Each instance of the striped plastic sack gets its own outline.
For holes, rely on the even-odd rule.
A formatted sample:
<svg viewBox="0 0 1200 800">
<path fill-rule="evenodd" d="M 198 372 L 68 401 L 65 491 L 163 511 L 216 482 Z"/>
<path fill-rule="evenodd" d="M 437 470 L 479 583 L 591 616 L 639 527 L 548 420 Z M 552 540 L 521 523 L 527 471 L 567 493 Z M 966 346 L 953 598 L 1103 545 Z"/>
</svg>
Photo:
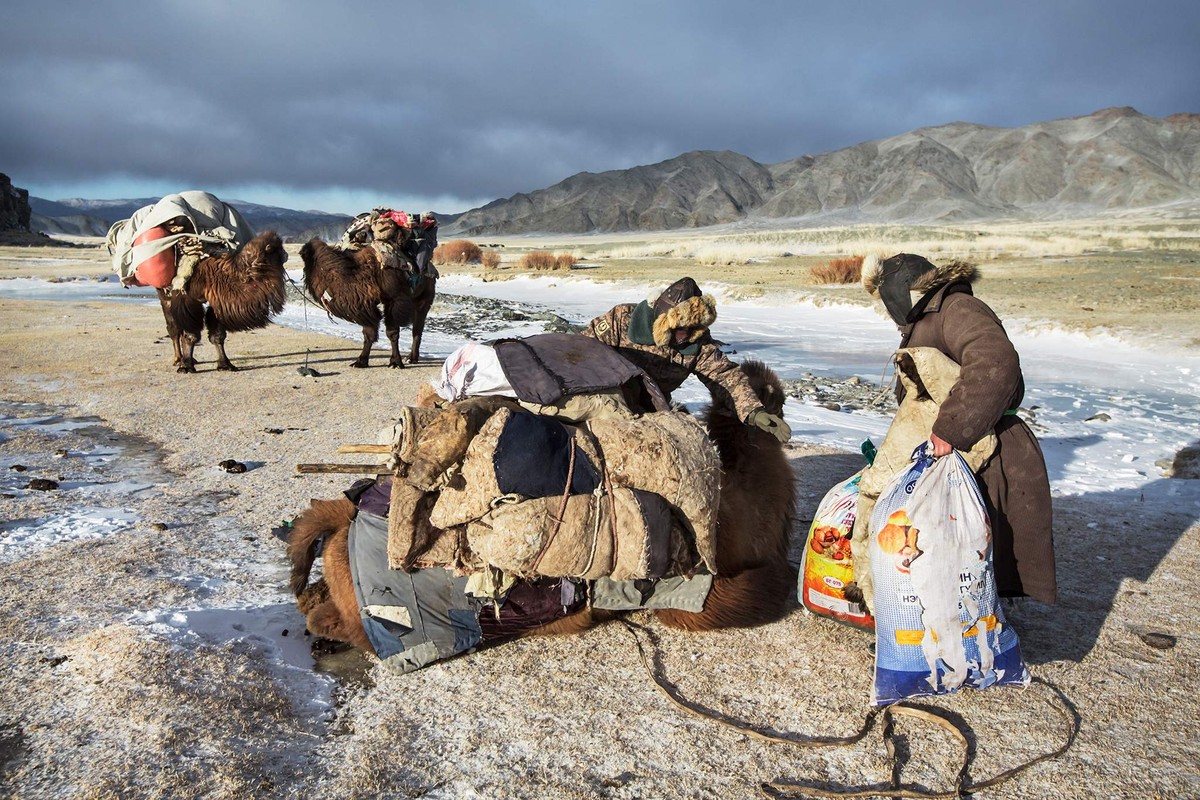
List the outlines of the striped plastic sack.
<svg viewBox="0 0 1200 800">
<path fill-rule="evenodd" d="M 1030 677 L 1015 633 L 1005 622 L 997 596 L 992 562 L 990 522 L 973 473 L 958 452 L 936 459 L 926 453 L 927 442 L 914 450 L 912 463 L 885 487 L 870 520 L 871 569 L 875 587 L 876 661 L 873 703 L 881 706 L 904 698 L 951 693 L 963 687 L 980 689 L 996 685 L 1028 685 Z"/>
</svg>

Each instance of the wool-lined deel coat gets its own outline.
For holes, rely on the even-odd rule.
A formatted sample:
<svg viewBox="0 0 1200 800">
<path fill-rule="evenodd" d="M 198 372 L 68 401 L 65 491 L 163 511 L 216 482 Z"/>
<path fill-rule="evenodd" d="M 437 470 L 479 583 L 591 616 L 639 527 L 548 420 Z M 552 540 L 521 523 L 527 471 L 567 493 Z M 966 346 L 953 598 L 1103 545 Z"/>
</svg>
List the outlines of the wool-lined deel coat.
<svg viewBox="0 0 1200 800">
<path fill-rule="evenodd" d="M 986 304 L 973 296 L 970 283 L 978 274 L 970 266 L 959 263 L 935 276 L 920 303 L 913 310 L 909 324 L 901 328 L 901 347 L 933 347 L 961 365 L 961 377 L 940 409 L 932 431 L 959 450 L 967 450 L 991 430 L 998 436 L 995 454 L 976 472 L 992 521 L 994 564 L 998 591 L 1005 596 L 1028 595 L 1045 603 L 1056 603 L 1057 595 L 1050 488 L 1044 459 L 1039 443 L 1026 423 L 1013 413 L 1023 399 L 1024 385 L 1019 358 L 998 317 Z"/>
</svg>

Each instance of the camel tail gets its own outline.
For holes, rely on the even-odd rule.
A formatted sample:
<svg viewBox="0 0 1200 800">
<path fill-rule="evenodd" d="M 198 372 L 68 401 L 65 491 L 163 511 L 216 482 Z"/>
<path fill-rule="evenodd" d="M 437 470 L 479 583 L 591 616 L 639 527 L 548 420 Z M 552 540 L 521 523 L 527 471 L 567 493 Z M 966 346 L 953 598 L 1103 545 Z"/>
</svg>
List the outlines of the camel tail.
<svg viewBox="0 0 1200 800">
<path fill-rule="evenodd" d="M 295 520 L 293 528 L 288 537 L 287 550 L 291 566 L 290 589 L 298 598 L 308 585 L 308 580 L 321 540 L 341 529 L 348 528 L 355 514 L 355 508 L 349 499 L 342 497 L 335 500 L 312 500 L 309 507 Z"/>
</svg>

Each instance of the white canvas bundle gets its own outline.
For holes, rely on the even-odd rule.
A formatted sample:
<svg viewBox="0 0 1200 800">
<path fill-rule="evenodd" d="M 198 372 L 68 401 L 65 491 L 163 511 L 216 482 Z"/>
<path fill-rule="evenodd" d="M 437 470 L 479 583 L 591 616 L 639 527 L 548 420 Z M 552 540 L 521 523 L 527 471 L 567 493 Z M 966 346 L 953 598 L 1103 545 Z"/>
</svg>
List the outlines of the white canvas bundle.
<svg viewBox="0 0 1200 800">
<path fill-rule="evenodd" d="M 469 342 L 454 351 L 443 363 L 438 379 L 431 382 L 439 397 L 452 402 L 461 400 L 468 396 L 478 396 L 497 395 L 515 397 L 515 392 L 504 373 L 493 346 L 475 342 Z"/>
</svg>

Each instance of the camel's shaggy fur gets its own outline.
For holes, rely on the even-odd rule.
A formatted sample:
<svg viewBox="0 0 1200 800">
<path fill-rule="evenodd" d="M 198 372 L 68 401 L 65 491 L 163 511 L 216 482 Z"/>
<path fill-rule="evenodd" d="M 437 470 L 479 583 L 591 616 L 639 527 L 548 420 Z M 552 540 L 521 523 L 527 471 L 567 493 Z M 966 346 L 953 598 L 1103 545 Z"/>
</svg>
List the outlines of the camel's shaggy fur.
<svg viewBox="0 0 1200 800">
<path fill-rule="evenodd" d="M 367 652 L 375 653 L 363 628 L 353 587 L 348 548 L 349 527 L 355 513 L 355 507 L 349 499 L 342 497 L 335 500 L 312 500 L 309 508 L 296 520 L 288 539 L 288 555 L 292 564 L 290 586 L 297 598 L 300 610 L 307 615 L 307 628 L 316 635 L 349 643 Z M 325 578 L 310 586 L 307 581 L 321 545 Z"/>
<path fill-rule="evenodd" d="M 740 423 L 730 396 L 720 393 L 705 415 L 704 423 L 719 452 L 722 468 L 720 500 L 717 527 L 717 566 L 713 586 L 701 612 L 693 613 L 670 609 L 657 611 L 658 618 L 669 626 L 690 630 L 702 630 L 759 625 L 782 617 L 796 578 L 787 561 L 788 537 L 795 511 L 795 495 L 792 470 L 777 439 L 767 431 Z M 759 361 L 748 361 L 742 364 L 766 411 L 782 418 L 785 393 L 777 375 Z"/>
<path fill-rule="evenodd" d="M 654 612 L 665 624 L 690 631 L 759 625 L 781 617 L 795 585 L 795 576 L 787 561 L 788 538 L 794 515 L 793 473 L 780 444 L 771 434 L 739 422 L 730 401 L 713 403 L 704 420 L 720 454 L 723 470 L 717 533 L 717 572 L 703 610 L 697 613 L 664 609 Z M 316 501 L 297 519 L 287 547 L 292 563 L 291 586 L 314 634 L 347 642 L 373 654 L 363 628 L 353 590 L 347 548 L 347 533 L 356 509 L 347 499 Z M 761 362 L 751 361 L 742 364 L 767 410 L 779 416 L 785 396 L 779 378 Z M 529 632 L 533 635 L 576 633 L 610 616 L 589 608 Z M 328 584 L 328 601 L 321 602 L 320 583 L 308 586 L 308 578 L 315 556 L 317 539 L 324 537 L 324 582 Z"/>
<path fill-rule="evenodd" d="M 200 259 L 183 291 L 158 290 L 158 295 L 174 350 L 175 364 L 181 373 L 195 373 L 194 347 L 199 341 L 202 330 L 207 327 L 209 340 L 217 350 L 217 369 L 231 371 L 238 369 L 228 359 L 224 346 L 227 333 L 263 328 L 282 310 L 285 300 L 285 264 L 287 257 L 281 238 L 272 230 L 260 234 L 235 252 L 207 256 Z"/>
<path fill-rule="evenodd" d="M 331 315 L 361 325 L 363 333 L 363 348 L 358 358 L 351 362 L 351 367 L 366 368 L 369 363 L 370 350 L 378 338 L 379 324 L 382 319 L 391 346 L 390 367 L 401 369 L 404 365 L 398 348 L 399 328 L 412 326 L 412 341 L 407 363 L 418 363 L 421 338 L 428 313 L 436 294 L 436 277 L 423 275 L 414 289 L 409 280 L 410 270 L 384 267 L 376 248 L 369 246 L 351 251 L 336 248 L 315 237 L 301 248 L 306 290 L 312 299 L 323 306 Z"/>
</svg>

